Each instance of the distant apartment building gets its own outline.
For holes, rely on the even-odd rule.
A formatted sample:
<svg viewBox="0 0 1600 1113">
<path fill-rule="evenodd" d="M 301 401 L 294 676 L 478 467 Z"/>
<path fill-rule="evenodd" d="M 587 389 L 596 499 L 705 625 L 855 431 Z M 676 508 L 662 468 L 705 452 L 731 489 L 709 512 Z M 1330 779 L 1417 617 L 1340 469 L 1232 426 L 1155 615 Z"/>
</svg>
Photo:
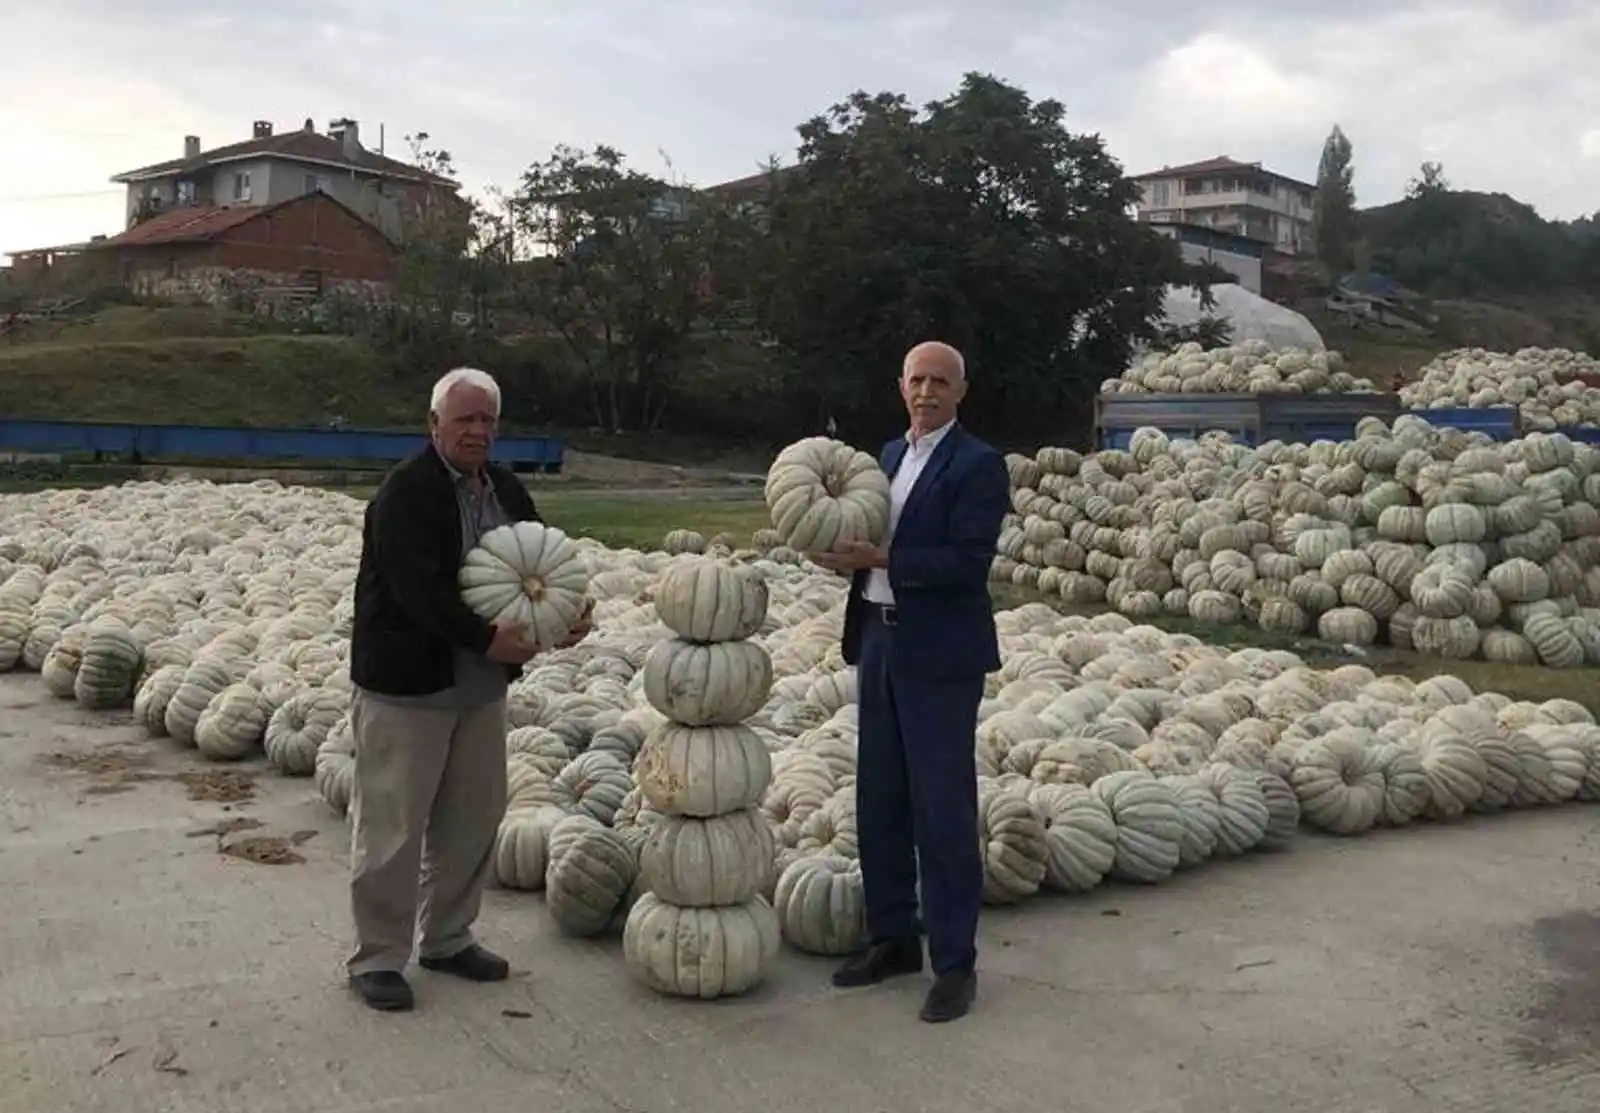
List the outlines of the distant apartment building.
<svg viewBox="0 0 1600 1113">
<path fill-rule="evenodd" d="M 1312 220 L 1315 186 L 1263 168 L 1260 163 L 1243 163 L 1224 155 L 1205 161 L 1162 169 L 1133 177 L 1141 192 L 1136 207 L 1138 221 L 1164 225 L 1196 227 L 1256 241 L 1289 256 L 1312 251 Z"/>
</svg>

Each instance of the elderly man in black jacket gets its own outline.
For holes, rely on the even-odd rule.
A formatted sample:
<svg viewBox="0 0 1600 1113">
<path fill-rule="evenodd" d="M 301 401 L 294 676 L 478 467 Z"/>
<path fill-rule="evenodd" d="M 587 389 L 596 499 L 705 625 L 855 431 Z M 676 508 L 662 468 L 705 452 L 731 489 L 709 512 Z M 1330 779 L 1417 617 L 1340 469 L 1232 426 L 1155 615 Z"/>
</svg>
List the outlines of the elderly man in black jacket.
<svg viewBox="0 0 1600 1113">
<path fill-rule="evenodd" d="M 476 943 L 472 931 L 491 866 L 494 840 L 506 803 L 506 696 L 509 683 L 535 652 L 519 626 L 492 626 L 463 604 L 455 577 L 462 559 L 487 530 L 516 521 L 540 521 L 534 503 L 514 473 L 488 460 L 498 423 L 501 396 L 493 377 L 474 368 L 459 368 L 444 375 L 433 388 L 429 416 L 430 444 L 389 473 L 366 510 L 351 646 L 352 709 L 355 750 L 351 894 L 357 946 L 347 963 L 350 985 L 372 1008 L 409 1010 L 414 997 L 403 973 L 420 933 L 420 966 L 477 981 L 498 981 L 509 975 L 507 962 Z M 588 630 L 587 613 L 568 640 L 580 640 Z"/>
</svg>

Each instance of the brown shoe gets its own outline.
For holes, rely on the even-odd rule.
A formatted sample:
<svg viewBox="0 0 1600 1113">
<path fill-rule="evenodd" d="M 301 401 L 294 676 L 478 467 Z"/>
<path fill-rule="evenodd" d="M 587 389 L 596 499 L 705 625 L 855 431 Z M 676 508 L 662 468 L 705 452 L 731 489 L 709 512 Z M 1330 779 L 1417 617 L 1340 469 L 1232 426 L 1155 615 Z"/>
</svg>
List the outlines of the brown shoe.
<svg viewBox="0 0 1600 1113">
<path fill-rule="evenodd" d="M 834 972 L 831 979 L 834 987 L 849 988 L 877 984 L 890 977 L 919 973 L 924 963 L 920 938 L 912 937 L 908 939 L 887 940 L 873 943 L 861 954 L 850 959 Z"/>
</svg>

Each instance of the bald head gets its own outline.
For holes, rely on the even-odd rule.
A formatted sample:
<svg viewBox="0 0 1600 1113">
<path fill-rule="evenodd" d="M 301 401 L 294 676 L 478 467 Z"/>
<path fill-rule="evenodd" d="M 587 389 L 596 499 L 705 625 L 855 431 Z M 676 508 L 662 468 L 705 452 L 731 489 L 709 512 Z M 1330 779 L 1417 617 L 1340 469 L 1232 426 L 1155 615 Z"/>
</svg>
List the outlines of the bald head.
<svg viewBox="0 0 1600 1113">
<path fill-rule="evenodd" d="M 937 341 L 925 341 L 912 347 L 904 358 L 900 387 L 907 408 L 912 436 L 916 438 L 942 427 L 955 420 L 958 407 L 967 390 L 964 359 L 959 351 L 950 345 Z"/>
</svg>

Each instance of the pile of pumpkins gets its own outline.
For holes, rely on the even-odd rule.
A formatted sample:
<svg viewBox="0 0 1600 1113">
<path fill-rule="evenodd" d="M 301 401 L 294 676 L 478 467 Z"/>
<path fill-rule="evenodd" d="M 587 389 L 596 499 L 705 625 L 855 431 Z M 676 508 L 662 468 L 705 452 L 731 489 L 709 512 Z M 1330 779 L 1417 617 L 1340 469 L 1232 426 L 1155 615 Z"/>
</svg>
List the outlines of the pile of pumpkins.
<svg viewBox="0 0 1600 1113">
<path fill-rule="evenodd" d="M 846 582 L 806 564 L 767 560 L 756 546 L 710 555 L 617 550 L 559 537 L 540 551 L 551 595 L 580 592 L 594 601 L 593 630 L 580 644 L 539 654 L 510 689 L 507 809 L 494 857 L 500 885 L 545 893 L 545 907 L 563 934 L 595 937 L 668 916 L 652 889 L 646 850 L 669 857 L 695 819 L 757 824 L 767 868 L 754 872 L 744 846 L 707 835 L 700 887 L 698 916 L 744 933 L 739 963 L 692 971 L 661 930 L 630 948 L 664 991 L 714 997 L 757 982 L 770 959 L 771 926 L 800 951 L 840 955 L 862 944 L 864 920 L 855 809 L 856 677 L 839 656 Z M 1352 665 L 1325 672 L 1284 651 L 1221 648 L 1114 613 L 1069 617 L 1037 601 L 997 614 L 1005 664 L 988 678 L 972 752 L 980 784 L 985 901 L 1008 905 L 1046 891 L 1084 893 L 1111 879 L 1149 885 L 1211 861 L 1289 847 L 1302 826 L 1347 836 L 1386 826 L 1600 798 L 1600 727 L 1578 703 L 1512 701 L 1446 677 L 1417 683 Z M 333 811 L 345 814 L 351 794 L 348 653 L 362 504 L 335 493 L 266 483 L 226 486 L 188 481 L 0 497 L 0 669 L 35 669 L 52 695 L 96 709 L 130 706 L 147 733 L 213 762 L 264 761 L 286 777 L 304 777 Z M 780 540 L 804 550 L 823 537 L 882 532 L 888 482 L 846 451 L 814 445 L 776 499 L 818 466 L 832 474 L 779 529 Z M 1232 450 L 1202 445 L 1153 455 L 1145 437 L 1120 476 L 1145 452 L 1151 489 L 1181 479 L 1220 491 Z M 1097 517 L 1137 504 L 1138 488 L 1131 500 L 1096 492 L 1082 500 Z M 489 578 L 472 574 L 462 590 L 485 608 L 481 591 Z M 1240 508 L 1265 506 L 1259 495 L 1238 491 Z M 1174 530 L 1213 507 L 1199 506 L 1170 523 Z M 835 514 L 822 499 L 856 504 Z"/>
<path fill-rule="evenodd" d="M 1264 340 L 1250 340 L 1209 350 L 1191 340 L 1168 352 L 1150 352 L 1136 358 L 1119 376 L 1102 381 L 1101 394 L 1132 393 L 1372 393 L 1381 389 L 1370 380 L 1347 372 L 1341 353 L 1292 347 L 1276 348 Z"/>
<path fill-rule="evenodd" d="M 1465 347 L 1446 352 L 1433 359 L 1400 392 L 1402 403 L 1409 409 L 1516 407 L 1525 431 L 1547 431 L 1562 427 L 1600 427 L 1600 359 L 1572 350 L 1529 347 L 1511 354 Z"/>
<path fill-rule="evenodd" d="M 1568 668 L 1600 662 L 1600 450 L 1558 434 L 1534 433 L 1506 444 L 1403 414 L 1391 424 L 1366 417 L 1347 442 L 1234 444 L 1222 433 L 1175 440 L 1153 427 L 1136 430 L 1128 447 L 1085 456 L 1064 447 L 1008 457 L 1014 493 L 991 572 L 994 580 L 1033 588 L 1078 606 L 1104 605 L 1135 620 L 1181 615 L 1208 625 L 1250 624 L 1281 635 L 1310 635 L 1358 648 L 1382 643 L 1439 657 Z"/>
</svg>

